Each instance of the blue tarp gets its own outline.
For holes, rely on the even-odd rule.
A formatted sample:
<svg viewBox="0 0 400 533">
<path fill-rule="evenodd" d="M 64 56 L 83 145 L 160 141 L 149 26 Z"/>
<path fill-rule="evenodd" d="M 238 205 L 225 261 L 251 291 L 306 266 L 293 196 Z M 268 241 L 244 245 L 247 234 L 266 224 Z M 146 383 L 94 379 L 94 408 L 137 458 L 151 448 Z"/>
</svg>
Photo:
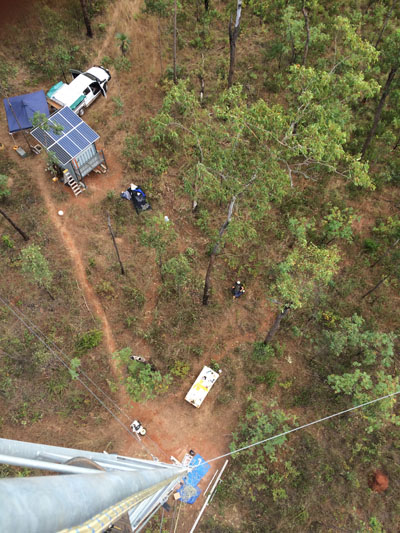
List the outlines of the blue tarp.
<svg viewBox="0 0 400 533">
<path fill-rule="evenodd" d="M 49 118 L 49 111 L 46 96 L 43 90 L 42 90 L 28 94 L 3 99 L 10 134 L 22 130 L 32 128 L 32 118 L 35 112 L 39 112 L 44 114 Z"/>
<path fill-rule="evenodd" d="M 191 504 L 195 502 L 198 497 L 201 493 L 201 489 L 197 485 L 206 474 L 210 468 L 210 465 L 199 455 L 201 454 L 196 454 L 191 461 L 190 464 L 191 467 L 196 466 L 196 468 L 187 474 L 183 481 L 183 485 L 177 490 L 181 496 L 181 500 L 187 503 Z M 188 487 L 193 489 L 187 491 Z"/>
</svg>

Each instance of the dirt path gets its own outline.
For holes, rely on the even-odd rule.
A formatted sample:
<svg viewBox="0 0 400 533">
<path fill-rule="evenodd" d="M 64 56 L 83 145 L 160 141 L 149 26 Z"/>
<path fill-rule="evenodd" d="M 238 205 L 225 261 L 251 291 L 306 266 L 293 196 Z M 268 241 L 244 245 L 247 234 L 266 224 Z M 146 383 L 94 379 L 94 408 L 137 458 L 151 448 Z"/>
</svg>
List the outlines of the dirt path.
<svg viewBox="0 0 400 533">
<path fill-rule="evenodd" d="M 100 61 L 107 51 L 111 48 L 116 47 L 118 43 L 115 36 L 117 32 L 123 32 L 128 35 L 130 34 L 129 27 L 130 23 L 135 15 L 140 12 L 141 0 L 121 0 L 113 5 L 110 9 L 112 12 L 107 24 L 107 35 L 101 47 L 98 52 L 95 63 Z"/>
<path fill-rule="evenodd" d="M 37 168 L 34 173 L 39 190 L 45 203 L 48 215 L 52 223 L 59 233 L 61 237 L 64 247 L 69 254 L 74 268 L 74 275 L 84 292 L 86 301 L 89 306 L 100 319 L 104 336 L 104 341 L 108 351 L 111 355 L 117 349 L 116 345 L 109 322 L 103 308 L 92 287 L 88 281 L 81 257 L 81 252 L 78 248 L 74 239 L 68 227 L 73 227 L 74 222 L 68 213 L 68 206 L 69 202 L 64 203 L 62 208 L 55 206 L 46 183 L 49 178 L 43 172 L 43 160 L 36 160 L 35 165 Z M 60 209 L 64 211 L 64 216 L 57 215 Z M 114 360 L 110 359 L 111 366 L 115 369 L 115 365 Z"/>
</svg>

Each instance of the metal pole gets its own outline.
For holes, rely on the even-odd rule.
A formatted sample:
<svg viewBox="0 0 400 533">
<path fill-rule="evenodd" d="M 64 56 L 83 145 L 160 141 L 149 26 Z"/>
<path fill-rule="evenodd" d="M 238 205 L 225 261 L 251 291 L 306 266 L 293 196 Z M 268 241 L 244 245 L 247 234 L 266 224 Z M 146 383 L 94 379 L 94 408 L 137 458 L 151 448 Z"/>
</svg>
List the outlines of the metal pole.
<svg viewBox="0 0 400 533">
<path fill-rule="evenodd" d="M 107 470 L 121 467 L 125 470 L 152 469 L 157 468 L 164 470 L 175 469 L 175 465 L 165 463 L 127 457 L 114 454 L 102 453 L 76 449 L 27 442 L 0 438 L 0 454 L 29 459 L 43 459 L 55 463 L 64 463 L 73 458 L 78 457 L 84 457 L 93 461 L 100 465 Z"/>
<path fill-rule="evenodd" d="M 124 275 L 125 273 L 124 267 L 121 260 L 116 242 L 115 237 L 111 224 L 110 217 L 109 213 L 107 213 L 108 221 L 108 226 L 112 239 L 113 243 L 116 253 L 120 266 L 121 270 L 121 274 Z"/>
<path fill-rule="evenodd" d="M 207 506 L 210 499 L 214 493 L 214 491 L 219 482 L 223 472 L 228 464 L 228 460 L 226 460 L 214 484 L 211 490 L 209 495 L 200 511 L 198 516 L 189 533 L 193 533 L 195 530 L 199 522 L 201 517 L 205 510 L 206 506 Z"/>
<path fill-rule="evenodd" d="M 19 121 L 11 104 L 9 100 L 9 97 L 6 97 L 7 101 L 7 102 L 14 117 L 24 136 L 26 142 L 29 148 L 27 149 L 30 150 L 31 148 L 31 146 L 28 140 L 26 133 L 22 127 Z"/>
<path fill-rule="evenodd" d="M 92 468 L 86 468 L 70 465 L 53 463 L 51 462 L 9 456 L 0 454 L 0 464 L 5 464 L 22 467 L 44 470 L 52 471 L 67 474 L 79 474 L 100 473 L 100 470 Z"/>
<path fill-rule="evenodd" d="M 218 469 L 217 469 L 209 483 L 203 494 L 203 496 L 204 498 L 209 488 L 218 472 Z"/>
<path fill-rule="evenodd" d="M 137 496 L 136 504 L 147 498 L 175 480 L 179 480 L 187 473 L 187 469 L 177 467 L 163 470 L 157 468 L 153 470 L 122 472 L 101 472 L 95 475 L 84 474 L 6 479 L 0 480 L 0 531 L 18 533 L 53 533 L 62 529 L 78 526 L 105 510 L 129 497 Z"/>
</svg>

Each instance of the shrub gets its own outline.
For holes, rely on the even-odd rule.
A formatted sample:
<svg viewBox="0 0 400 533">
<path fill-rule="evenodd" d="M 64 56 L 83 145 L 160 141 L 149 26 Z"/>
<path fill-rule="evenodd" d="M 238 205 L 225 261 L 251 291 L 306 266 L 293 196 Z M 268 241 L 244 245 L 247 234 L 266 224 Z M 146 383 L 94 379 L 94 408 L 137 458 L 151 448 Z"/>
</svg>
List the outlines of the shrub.
<svg viewBox="0 0 400 533">
<path fill-rule="evenodd" d="M 96 291 L 98 294 L 110 299 L 114 298 L 115 294 L 115 291 L 112 285 L 109 281 L 103 281 L 96 285 Z"/>
<path fill-rule="evenodd" d="M 379 247 L 379 242 L 378 244 L 375 240 L 368 238 L 366 238 L 363 243 L 363 247 L 365 251 L 369 253 L 373 253 L 376 252 Z"/>
<path fill-rule="evenodd" d="M 115 61 L 114 64 L 115 68 L 117 71 L 128 72 L 131 70 L 132 65 L 130 61 L 127 57 L 123 56 L 119 56 Z"/>
<path fill-rule="evenodd" d="M 256 341 L 253 345 L 252 358 L 254 361 L 261 362 L 265 362 L 275 355 L 274 349 L 272 345 L 268 344 L 266 345 L 261 341 Z"/>
<path fill-rule="evenodd" d="M 7 248 L 11 249 L 14 248 L 14 242 L 10 237 L 9 235 L 5 234 L 3 236 L 2 234 L 2 239 L 3 245 Z"/>
<path fill-rule="evenodd" d="M 269 370 L 263 374 L 255 376 L 254 380 L 253 380 L 256 384 L 260 384 L 262 383 L 266 385 L 267 389 L 268 389 L 272 388 L 276 381 L 279 374 L 277 371 L 273 370 Z"/>
<path fill-rule="evenodd" d="M 22 271 L 30 276 L 32 280 L 42 287 L 49 289 L 53 277 L 46 259 L 41 253 L 40 248 L 38 245 L 33 244 L 21 250 L 22 264 L 21 262 Z"/>
<path fill-rule="evenodd" d="M 174 361 L 173 365 L 170 370 L 171 374 L 177 377 L 181 377 L 181 378 L 185 377 L 188 373 L 190 369 L 190 365 L 188 361 L 181 360 L 177 359 L 179 360 Z"/>
<path fill-rule="evenodd" d="M 123 290 L 124 292 L 125 297 L 130 308 L 136 308 L 141 309 L 143 306 L 145 302 L 145 297 L 142 292 L 138 289 L 134 287 L 124 286 Z"/>
<path fill-rule="evenodd" d="M 79 356 L 84 355 L 92 349 L 96 347 L 101 343 L 103 336 L 103 332 L 100 330 L 91 330 L 79 336 L 75 344 L 75 354 Z"/>
<path fill-rule="evenodd" d="M 11 193 L 7 186 L 8 182 L 8 177 L 2 174 L 0 174 L 0 200 L 7 198 Z"/>
<path fill-rule="evenodd" d="M 132 351 L 129 347 L 117 351 L 114 356 L 117 360 L 119 365 L 127 368 L 127 374 L 123 381 L 126 389 L 131 398 L 137 402 L 144 402 L 150 399 L 154 399 L 158 395 L 167 391 L 172 381 L 172 377 L 168 374 L 163 375 L 158 371 L 153 371 L 150 364 L 144 364 L 131 359 Z"/>
</svg>

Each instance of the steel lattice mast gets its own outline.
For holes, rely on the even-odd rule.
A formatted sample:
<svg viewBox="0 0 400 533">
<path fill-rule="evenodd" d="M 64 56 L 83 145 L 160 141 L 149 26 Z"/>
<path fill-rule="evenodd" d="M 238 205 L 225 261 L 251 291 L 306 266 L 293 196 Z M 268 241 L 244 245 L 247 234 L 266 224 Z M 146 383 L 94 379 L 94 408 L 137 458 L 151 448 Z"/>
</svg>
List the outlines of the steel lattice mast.
<svg viewBox="0 0 400 533">
<path fill-rule="evenodd" d="M 180 465 L 145 460 L 104 453 L 100 453 L 4 439 L 0 439 L 0 463 L 32 468 L 52 470 L 63 473 L 62 475 L 24 478 L 0 479 L 0 531 L 12 531 L 16 533 L 53 533 L 60 530 L 67 531 L 71 528 L 76 532 L 103 532 L 121 516 L 128 512 L 133 531 L 138 531 L 154 513 L 166 500 L 173 489 L 185 475 L 188 470 Z"/>
</svg>

